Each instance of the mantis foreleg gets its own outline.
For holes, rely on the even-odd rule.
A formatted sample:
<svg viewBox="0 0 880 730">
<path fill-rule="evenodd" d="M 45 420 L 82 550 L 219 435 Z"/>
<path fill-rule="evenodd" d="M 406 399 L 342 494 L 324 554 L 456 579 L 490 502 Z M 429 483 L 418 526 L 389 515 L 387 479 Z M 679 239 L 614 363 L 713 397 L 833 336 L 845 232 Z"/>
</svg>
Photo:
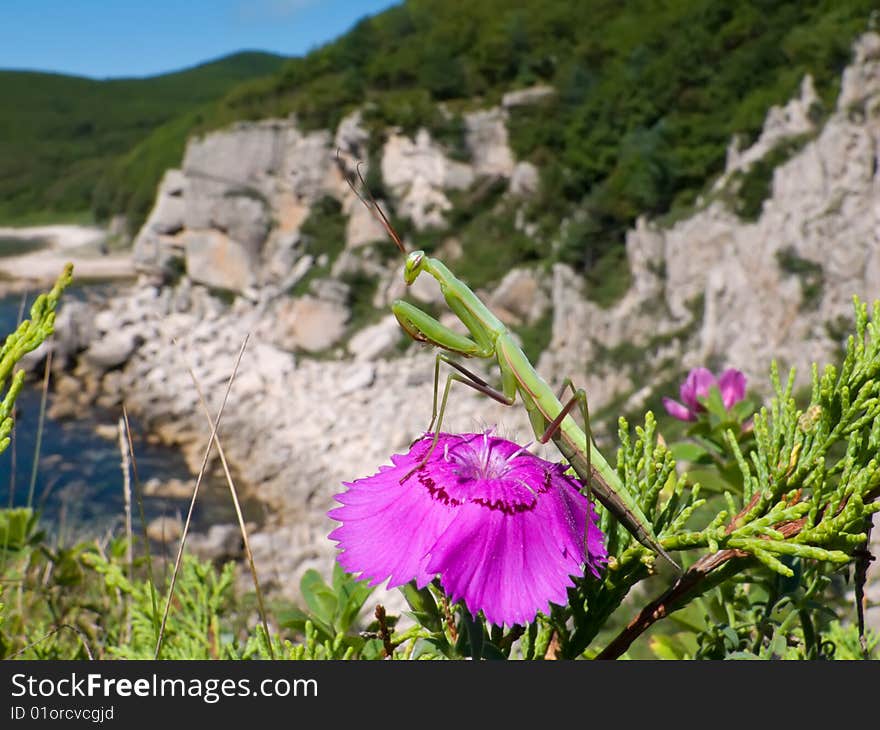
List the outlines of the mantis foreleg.
<svg viewBox="0 0 880 730">
<path fill-rule="evenodd" d="M 439 371 L 441 361 L 460 372 L 467 379 L 453 378 L 454 373 L 449 376 L 444 394 L 443 404 L 444 409 L 451 379 L 455 379 L 468 385 L 478 391 L 505 405 L 512 405 L 514 401 L 513 396 L 508 397 L 502 392 L 491 387 L 486 381 L 457 362 L 444 353 L 438 353 L 435 358 L 432 418 L 427 430 L 431 431 L 438 413 L 437 405 L 438 397 Z M 440 427 L 438 422 L 438 432 Z"/>
<path fill-rule="evenodd" d="M 487 396 L 505 405 L 513 405 L 515 398 L 515 394 L 509 395 L 490 386 L 487 382 L 452 359 L 444 353 L 438 353 L 435 358 L 432 419 L 428 427 L 429 432 L 436 424 L 433 441 L 422 460 L 401 479 L 400 483 L 404 482 L 416 471 L 424 466 L 427 462 L 437 445 L 452 382 L 460 382 Z M 437 405 L 438 399 L 439 371 L 441 361 L 459 371 L 448 375 L 439 409 Z"/>
</svg>

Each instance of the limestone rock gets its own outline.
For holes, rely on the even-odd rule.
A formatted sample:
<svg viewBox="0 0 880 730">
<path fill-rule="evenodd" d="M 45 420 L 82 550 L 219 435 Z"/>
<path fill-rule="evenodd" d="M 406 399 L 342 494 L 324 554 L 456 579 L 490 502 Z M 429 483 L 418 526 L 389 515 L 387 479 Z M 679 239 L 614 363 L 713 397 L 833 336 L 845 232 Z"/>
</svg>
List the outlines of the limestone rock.
<svg viewBox="0 0 880 730">
<path fill-rule="evenodd" d="M 334 147 L 348 154 L 349 158 L 343 158 L 350 175 L 355 173 L 356 161 L 363 161 L 362 172 L 366 176 L 366 146 L 369 140 L 369 133 L 363 126 L 362 114 L 360 110 L 356 110 L 342 119 L 337 128 L 334 140 Z"/>
<path fill-rule="evenodd" d="M 489 110 L 473 112 L 464 115 L 466 130 L 466 142 L 471 155 L 475 175 L 498 176 L 509 178 L 513 173 L 515 161 L 508 140 L 506 121 L 506 114 L 501 108 L 494 108 Z"/>
<path fill-rule="evenodd" d="M 493 292 L 489 300 L 490 308 L 494 310 L 503 310 L 511 314 L 515 319 L 515 324 L 526 322 L 533 323 L 541 317 L 549 306 L 549 298 L 541 287 L 535 271 L 518 267 L 508 272 Z"/>
<path fill-rule="evenodd" d="M 248 367 L 253 363 L 260 373 L 264 373 L 272 379 L 282 380 L 295 371 L 295 359 L 293 355 L 266 342 L 257 342 L 247 350 L 242 360 L 243 366 Z"/>
<path fill-rule="evenodd" d="M 214 524 L 209 527 L 207 533 L 203 534 L 196 533 L 189 536 L 186 544 L 188 549 L 194 554 L 205 560 L 224 561 L 236 559 L 243 555 L 243 545 L 241 532 L 238 524 Z"/>
<path fill-rule="evenodd" d="M 186 203 L 184 199 L 186 180 L 182 172 L 176 169 L 169 169 L 165 174 L 159 186 L 155 205 L 135 238 L 133 246 L 133 259 L 138 270 L 162 274 L 170 271 L 181 252 L 175 247 L 173 237 L 183 229 L 186 212 Z"/>
<path fill-rule="evenodd" d="M 178 479 L 171 479 L 163 482 L 156 478 L 150 478 L 143 485 L 143 491 L 145 495 L 176 499 L 191 499 L 194 488 L 194 482 L 189 482 Z"/>
<path fill-rule="evenodd" d="M 880 33 L 870 32 L 862 35 L 856 42 L 854 48 L 854 62 L 844 70 L 840 94 L 838 99 L 837 108 L 841 111 L 846 111 L 863 102 L 869 97 L 877 95 L 880 90 Z"/>
<path fill-rule="evenodd" d="M 53 357 L 58 365 L 62 366 L 70 361 L 87 347 L 95 336 L 94 319 L 94 313 L 91 307 L 84 302 L 73 300 L 63 300 L 56 315 L 55 332 L 49 343 L 53 351 Z"/>
<path fill-rule="evenodd" d="M 43 341 L 38 347 L 24 355 L 18 362 L 18 366 L 28 373 L 33 374 L 42 369 L 51 348 L 51 341 Z"/>
<path fill-rule="evenodd" d="M 294 126 L 289 126 L 285 132 L 284 152 L 277 175 L 297 198 L 312 201 L 324 194 L 338 194 L 340 190 L 340 178 L 335 159 L 335 151 L 332 147 L 332 135 L 327 131 L 317 131 L 303 134 Z"/>
<path fill-rule="evenodd" d="M 510 185 L 510 190 L 511 194 L 522 197 L 526 197 L 536 194 L 540 186 L 540 176 L 537 167 L 530 162 L 524 161 L 516 164 L 511 174 Z"/>
<path fill-rule="evenodd" d="M 369 363 L 363 362 L 358 362 L 350 367 L 343 375 L 340 382 L 338 393 L 341 398 L 351 393 L 359 393 L 373 384 L 376 372 L 375 366 Z"/>
<path fill-rule="evenodd" d="M 287 349 L 299 348 L 311 352 L 320 352 L 326 350 L 338 342 L 345 332 L 345 327 L 350 315 L 348 308 L 334 301 L 306 295 L 279 306 L 277 323 L 278 333 L 281 345 Z"/>
<path fill-rule="evenodd" d="M 397 344 L 403 336 L 403 332 L 394 315 L 388 315 L 376 324 L 364 328 L 351 338 L 348 344 L 348 348 L 356 361 L 371 361 L 388 354 Z"/>
<path fill-rule="evenodd" d="M 183 523 L 179 516 L 160 516 L 149 522 L 146 528 L 147 536 L 152 540 L 158 543 L 167 544 L 174 543 L 180 540 L 183 533 Z"/>
<path fill-rule="evenodd" d="M 105 370 L 118 367 L 126 362 L 133 353 L 143 343 L 143 338 L 132 328 L 128 328 L 109 332 L 101 339 L 92 343 L 84 352 L 83 357 L 94 366 L 100 369 Z"/>
<path fill-rule="evenodd" d="M 253 255 L 249 248 L 223 233 L 213 230 L 188 230 L 184 235 L 188 277 L 194 281 L 211 287 L 241 293 L 255 283 L 256 275 L 253 269 L 255 265 Z"/>
<path fill-rule="evenodd" d="M 224 186 L 233 186 L 251 183 L 266 175 L 279 169 L 283 142 L 288 125 L 278 120 L 268 120 L 263 122 L 246 122 L 237 124 L 227 130 L 218 131 L 193 140 L 187 146 L 182 167 L 185 175 L 190 179 L 212 180 Z"/>
<path fill-rule="evenodd" d="M 383 181 L 394 191 L 398 201 L 398 213 L 411 219 L 418 230 L 446 225 L 443 213 L 452 206 L 443 190 L 448 189 L 466 189 L 475 180 L 472 167 L 460 162 L 449 160 L 439 146 L 433 143 L 428 132 L 422 128 L 413 140 L 397 133 L 390 135 L 383 148 L 382 165 Z"/>
<path fill-rule="evenodd" d="M 531 87 L 506 93 L 502 96 L 502 106 L 507 109 L 522 106 L 531 105 L 539 102 L 556 93 L 555 89 L 551 86 L 547 85 L 536 85 Z"/>
<path fill-rule="evenodd" d="M 145 225 L 148 229 L 160 234 L 172 235 L 178 232 L 183 228 L 185 211 L 184 196 L 186 181 L 182 171 L 177 169 L 169 169 L 164 175 L 159 187 L 156 204 Z"/>
<path fill-rule="evenodd" d="M 356 196 L 352 195 L 346 199 L 346 211 L 348 215 L 346 226 L 346 248 L 351 249 L 378 241 L 383 242 L 387 241 L 388 245 L 392 245 L 385 230 L 368 207 L 363 204 Z M 379 205 L 383 205 L 381 201 L 377 201 Z"/>
<path fill-rule="evenodd" d="M 186 202 L 185 221 L 187 232 L 212 229 L 225 233 L 246 247 L 252 255 L 256 253 L 267 236 L 270 218 L 267 201 L 255 187 L 243 185 L 233 186 L 213 178 L 194 177 L 189 180 Z"/>
<path fill-rule="evenodd" d="M 799 97 L 792 99 L 783 107 L 775 106 L 769 110 L 761 134 L 756 142 L 746 150 L 740 150 L 740 138 L 735 136 L 728 148 L 725 172 L 713 186 L 718 191 L 726 185 L 734 172 L 748 169 L 755 161 L 764 157 L 782 141 L 815 132 L 814 109 L 820 102 L 811 76 L 807 75 L 802 82 Z"/>
</svg>

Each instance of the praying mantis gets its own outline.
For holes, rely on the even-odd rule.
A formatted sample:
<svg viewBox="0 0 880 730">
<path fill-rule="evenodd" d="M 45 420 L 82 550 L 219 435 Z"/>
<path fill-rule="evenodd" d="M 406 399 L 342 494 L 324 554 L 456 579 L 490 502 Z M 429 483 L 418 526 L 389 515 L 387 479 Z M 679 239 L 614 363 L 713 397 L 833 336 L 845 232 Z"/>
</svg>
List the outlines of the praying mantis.
<svg viewBox="0 0 880 730">
<path fill-rule="evenodd" d="M 449 308 L 463 324 L 470 336 L 458 334 L 433 317 L 404 300 L 395 300 L 390 307 L 400 325 L 414 340 L 441 348 L 435 359 L 432 418 L 427 433 L 436 425 L 433 442 L 421 461 L 402 478 L 402 483 L 426 463 L 437 444 L 452 382 L 460 382 L 504 405 L 514 406 L 518 394 L 526 410 L 535 435 L 542 444 L 552 439 L 588 491 L 594 493 L 599 502 L 614 515 L 638 542 L 659 555 L 681 574 L 681 568 L 663 548 L 644 514 L 622 483 L 618 475 L 570 413 L 577 405 L 589 429 L 589 414 L 586 393 L 566 377 L 558 396 L 540 376 L 507 328 L 465 283 L 456 277 L 441 261 L 418 250 L 407 253 L 405 246 L 372 196 L 366 202 L 355 189 L 355 193 L 369 207 L 402 253 L 406 255 L 403 278 L 409 287 L 422 272 L 435 279 Z M 448 354 L 496 360 L 501 376 L 501 386 L 498 390 L 459 363 Z M 438 410 L 438 388 L 441 362 L 456 371 L 448 375 Z M 565 404 L 560 401 L 567 389 L 573 393 Z M 365 189 L 365 185 L 358 168 L 358 175 Z"/>
</svg>

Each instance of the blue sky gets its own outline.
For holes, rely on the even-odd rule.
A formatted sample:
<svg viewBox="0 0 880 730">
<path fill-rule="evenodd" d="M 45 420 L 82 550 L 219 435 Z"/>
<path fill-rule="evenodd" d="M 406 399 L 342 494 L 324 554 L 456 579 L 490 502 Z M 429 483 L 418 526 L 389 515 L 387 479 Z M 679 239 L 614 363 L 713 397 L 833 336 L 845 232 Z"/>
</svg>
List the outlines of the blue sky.
<svg viewBox="0 0 880 730">
<path fill-rule="evenodd" d="M 24 69 L 61 72 L 97 78 L 152 75 L 191 66 L 240 50 L 264 50 L 288 56 L 300 55 L 344 33 L 361 18 L 397 4 L 400 0 L 0 0 L 0 69 Z"/>
</svg>

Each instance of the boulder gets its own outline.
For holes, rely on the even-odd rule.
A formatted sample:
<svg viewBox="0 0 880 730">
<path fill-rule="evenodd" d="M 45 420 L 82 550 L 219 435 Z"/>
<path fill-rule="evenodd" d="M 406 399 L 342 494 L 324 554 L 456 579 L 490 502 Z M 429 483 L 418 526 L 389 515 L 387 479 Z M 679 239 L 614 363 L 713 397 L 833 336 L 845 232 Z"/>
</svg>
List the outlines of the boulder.
<svg viewBox="0 0 880 730">
<path fill-rule="evenodd" d="M 160 516 L 150 521 L 146 528 L 146 532 L 149 539 L 161 544 L 168 544 L 177 542 L 181 537 L 183 533 L 183 522 L 179 516 Z"/>
<path fill-rule="evenodd" d="M 193 281 L 214 288 L 240 293 L 254 285 L 256 278 L 255 269 L 257 264 L 255 255 L 249 247 L 216 230 L 188 230 L 183 237 L 185 246 L 188 277 Z"/>
<path fill-rule="evenodd" d="M 145 225 L 149 229 L 159 234 L 173 235 L 180 231 L 184 224 L 186 179 L 180 169 L 168 169 L 164 175 L 159 187 L 156 203 Z"/>
<path fill-rule="evenodd" d="M 384 228 L 371 210 L 356 196 L 352 194 L 346 200 L 345 208 L 348 214 L 346 225 L 346 248 L 350 249 L 366 245 L 375 242 L 386 242 L 390 245 L 394 246 Z M 381 201 L 377 201 L 380 206 L 386 207 Z"/>
<path fill-rule="evenodd" d="M 93 309 L 85 302 L 73 299 L 62 299 L 56 318 L 53 337 L 49 341 L 53 350 L 53 357 L 59 367 L 71 361 L 90 344 L 95 334 Z"/>
<path fill-rule="evenodd" d="M 355 174 L 357 162 L 362 161 L 366 163 L 367 151 L 366 146 L 369 140 L 369 132 L 363 127 L 361 110 L 356 110 L 342 119 L 337 128 L 333 146 L 347 155 L 341 155 L 340 159 L 350 174 Z M 362 165 L 362 173 L 366 176 L 366 165 Z"/>
<path fill-rule="evenodd" d="M 340 341 L 345 332 L 350 313 L 347 307 L 336 301 L 306 295 L 294 300 L 285 302 L 278 307 L 276 314 L 276 335 L 279 339 L 279 344 L 286 349 L 300 349 L 314 353 L 326 350 Z"/>
<path fill-rule="evenodd" d="M 298 199 L 313 202 L 323 195 L 338 192 L 340 178 L 336 165 L 335 151 L 332 146 L 332 137 L 329 131 L 323 130 L 303 134 L 296 126 L 291 124 L 285 130 L 280 164 L 277 175 L 287 189 Z"/>
<path fill-rule="evenodd" d="M 446 224 L 443 213 L 451 208 L 451 204 L 444 192 L 445 189 L 467 189 L 473 182 L 475 177 L 473 169 L 470 165 L 448 159 L 441 148 L 433 142 L 428 132 L 421 128 L 414 139 L 398 134 L 390 134 L 384 146 L 382 158 L 382 174 L 384 182 L 394 193 L 398 200 L 397 213 L 412 220 L 417 230 L 424 230 L 431 227 L 442 227 Z"/>
<path fill-rule="evenodd" d="M 162 481 L 156 478 L 151 478 L 146 481 L 143 486 L 143 493 L 148 496 L 176 499 L 191 499 L 194 489 L 195 482 L 173 478 L 166 481 Z"/>
<path fill-rule="evenodd" d="M 466 141 L 471 157 L 474 173 L 479 176 L 497 176 L 508 178 L 512 175 L 515 163 L 513 153 L 509 145 L 506 121 L 506 113 L 498 107 L 464 114 Z"/>
<path fill-rule="evenodd" d="M 511 176 L 509 188 L 511 194 L 523 197 L 527 197 L 537 193 L 540 186 L 540 177 L 539 172 L 536 166 L 529 162 L 524 161 L 516 164 L 513 169 Z"/>
<path fill-rule="evenodd" d="M 187 206 L 184 196 L 186 180 L 182 172 L 176 169 L 169 169 L 165 174 L 159 186 L 155 204 L 146 221 L 136 236 L 133 245 L 133 258 L 136 270 L 164 278 L 168 278 L 177 267 L 176 263 L 181 257 L 182 252 L 175 244 L 174 236 L 183 229 Z"/>
<path fill-rule="evenodd" d="M 243 184 L 229 185 L 211 178 L 191 178 L 187 192 L 185 221 L 187 232 L 206 229 L 219 230 L 248 248 L 252 255 L 257 255 L 268 234 L 271 222 L 270 203 L 256 187 Z"/>
<path fill-rule="evenodd" d="M 532 323 L 538 320 L 544 313 L 549 305 L 549 298 L 541 288 L 535 271 L 529 269 L 517 268 L 508 272 L 493 292 L 489 299 L 490 308 L 507 311 L 517 319 L 517 323 L 527 322 Z"/>
<path fill-rule="evenodd" d="M 123 365 L 143 342 L 143 337 L 132 327 L 107 332 L 102 338 L 91 343 L 83 354 L 84 360 L 99 370 L 109 370 Z"/>
<path fill-rule="evenodd" d="M 188 549 L 194 554 L 205 560 L 222 561 L 232 560 L 240 558 L 243 553 L 243 542 L 239 524 L 216 524 L 211 526 L 205 534 L 195 533 L 189 536 L 186 544 Z"/>
<path fill-rule="evenodd" d="M 387 316 L 377 323 L 362 329 L 349 340 L 348 348 L 356 361 L 372 361 L 388 354 L 393 350 L 403 335 L 403 331 L 393 314 Z"/>
<path fill-rule="evenodd" d="M 251 183 L 272 173 L 277 173 L 280 168 L 285 134 L 290 125 L 280 120 L 267 120 L 258 122 L 244 122 L 233 125 L 230 129 L 219 131 L 191 140 L 187 146 L 182 167 L 187 178 L 194 179 L 212 180 L 226 187 Z"/>
</svg>

